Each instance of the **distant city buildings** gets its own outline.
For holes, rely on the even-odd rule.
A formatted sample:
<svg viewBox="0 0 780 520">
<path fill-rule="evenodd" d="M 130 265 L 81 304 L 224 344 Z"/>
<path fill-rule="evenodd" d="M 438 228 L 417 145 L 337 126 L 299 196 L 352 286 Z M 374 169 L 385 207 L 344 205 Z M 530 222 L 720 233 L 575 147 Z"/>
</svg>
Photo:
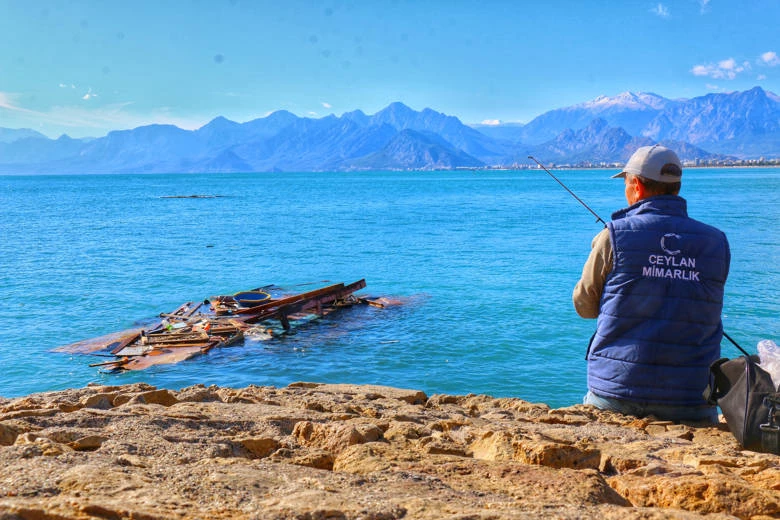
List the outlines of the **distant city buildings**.
<svg viewBox="0 0 780 520">
<path fill-rule="evenodd" d="M 683 166 L 692 167 L 719 167 L 760 166 L 766 166 L 771 167 L 776 166 L 780 166 L 780 158 L 773 158 L 767 159 L 763 156 L 757 159 L 699 159 L 683 161 Z"/>
<path fill-rule="evenodd" d="M 780 167 L 780 158 L 769 158 L 761 157 L 757 159 L 705 159 L 683 160 L 682 162 L 684 167 Z M 624 167 L 625 162 L 589 161 L 582 161 L 575 163 L 558 163 L 552 162 L 545 164 L 545 167 L 559 169 L 611 169 Z M 524 169 L 541 169 L 537 164 L 528 164 L 516 163 L 511 165 L 498 165 L 488 166 L 481 168 L 462 168 L 465 169 L 487 169 L 491 170 Z"/>
</svg>

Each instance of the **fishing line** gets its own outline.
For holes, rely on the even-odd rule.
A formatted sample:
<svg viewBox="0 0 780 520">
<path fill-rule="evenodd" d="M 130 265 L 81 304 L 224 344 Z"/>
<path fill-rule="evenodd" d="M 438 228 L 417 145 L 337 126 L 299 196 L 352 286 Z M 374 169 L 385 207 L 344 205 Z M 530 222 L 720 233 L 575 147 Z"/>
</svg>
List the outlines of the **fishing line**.
<svg viewBox="0 0 780 520">
<path fill-rule="evenodd" d="M 607 227 L 606 222 L 597 214 L 584 202 L 571 190 L 564 184 L 555 176 L 540 162 L 535 158 L 529 154 L 528 158 L 533 160 L 535 162 L 549 175 L 565 189 L 597 219 L 597 222 L 601 222 L 605 228 Z"/>
<path fill-rule="evenodd" d="M 745 355 L 749 357 L 750 357 L 750 354 L 746 351 L 739 345 L 724 331 L 723 332 L 723 336 L 731 342 L 738 349 Z"/>
</svg>

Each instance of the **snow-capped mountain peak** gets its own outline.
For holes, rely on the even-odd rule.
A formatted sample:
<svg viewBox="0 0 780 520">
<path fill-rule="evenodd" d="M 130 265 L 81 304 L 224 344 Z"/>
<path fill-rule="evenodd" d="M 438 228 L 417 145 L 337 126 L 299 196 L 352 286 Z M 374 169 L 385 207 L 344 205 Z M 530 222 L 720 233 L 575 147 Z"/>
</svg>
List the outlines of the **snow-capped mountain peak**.
<svg viewBox="0 0 780 520">
<path fill-rule="evenodd" d="M 652 93 L 635 93 L 627 91 L 612 97 L 602 95 L 592 100 L 575 106 L 581 108 L 598 111 L 602 110 L 618 108 L 636 110 L 648 109 L 657 110 L 661 110 L 667 106 L 669 100 Z"/>
</svg>

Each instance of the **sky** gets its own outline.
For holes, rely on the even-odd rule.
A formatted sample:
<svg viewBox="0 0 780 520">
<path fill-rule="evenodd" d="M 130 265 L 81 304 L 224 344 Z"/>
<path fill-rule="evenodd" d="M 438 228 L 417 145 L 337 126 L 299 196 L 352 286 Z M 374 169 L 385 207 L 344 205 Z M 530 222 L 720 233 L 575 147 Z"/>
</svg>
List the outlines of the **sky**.
<svg viewBox="0 0 780 520">
<path fill-rule="evenodd" d="M 669 0 L 661 1 L 387 0 L 157 0 L 109 1 L 0 0 L 0 128 L 30 128 L 50 137 L 101 137 L 111 131 L 151 124 L 170 124 L 194 130 L 219 115 L 243 123 L 283 109 L 302 117 L 323 117 L 359 109 L 370 115 L 399 100 L 417 111 L 427 107 L 457 117 L 466 124 L 501 121 L 526 123 L 546 111 L 624 92 L 650 92 L 669 98 L 693 98 L 711 93 L 746 90 L 758 86 L 780 95 L 780 0 Z"/>
</svg>

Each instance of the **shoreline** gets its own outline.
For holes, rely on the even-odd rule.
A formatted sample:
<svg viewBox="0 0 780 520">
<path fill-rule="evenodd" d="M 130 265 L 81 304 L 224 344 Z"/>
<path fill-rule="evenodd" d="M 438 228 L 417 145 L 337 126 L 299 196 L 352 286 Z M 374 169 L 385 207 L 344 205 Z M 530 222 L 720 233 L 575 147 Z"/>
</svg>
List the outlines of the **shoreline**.
<svg viewBox="0 0 780 520">
<path fill-rule="evenodd" d="M 284 388 L 252 386 L 237 388 L 196 385 L 174 391 L 139 383 L 117 386 L 92 386 L 0 400 L 0 462 L 7 468 L 0 480 L 0 512 L 24 518 L 67 519 L 104 518 L 317 518 L 430 519 L 457 516 L 473 518 L 599 518 L 603 519 L 678 518 L 766 518 L 780 516 L 780 456 L 742 451 L 724 424 L 702 427 L 625 416 L 583 405 L 556 409 L 515 398 L 495 398 L 485 395 L 428 395 L 418 390 L 368 385 L 294 383 Z"/>
<path fill-rule="evenodd" d="M 537 166 L 529 165 L 525 167 L 471 167 L 404 169 L 375 169 L 357 170 L 353 169 L 332 171 L 328 170 L 295 171 L 227 172 L 210 173 L 206 172 L 170 172 L 166 173 L 137 171 L 133 172 L 111 172 L 107 171 L 89 172 L 57 172 L 35 173 L 0 172 L 0 177 L 44 177 L 49 176 L 53 177 L 70 176 L 116 176 L 139 175 L 171 175 L 184 176 L 209 174 L 210 175 L 222 175 L 237 174 L 241 175 L 290 174 L 310 173 L 315 174 L 343 173 L 384 172 L 409 172 L 426 173 L 459 172 L 471 171 L 476 172 L 542 170 Z M 775 164 L 757 165 L 683 165 L 683 170 L 690 169 L 753 169 L 757 168 L 774 169 L 780 169 L 780 163 Z M 568 166 L 549 166 L 550 171 L 567 170 L 619 170 L 623 165 L 614 166 L 596 166 L 590 167 Z"/>
<path fill-rule="evenodd" d="M 754 165 L 683 165 L 683 171 L 690 169 L 780 169 L 780 163 L 776 164 Z M 623 166 L 596 166 L 592 167 L 566 166 L 552 166 L 547 168 L 552 171 L 559 170 L 583 170 L 587 171 L 598 170 L 618 170 Z M 537 166 L 528 165 L 530 166 L 523 168 L 474 168 L 471 170 L 480 171 L 508 171 L 531 170 L 542 170 Z"/>
</svg>

